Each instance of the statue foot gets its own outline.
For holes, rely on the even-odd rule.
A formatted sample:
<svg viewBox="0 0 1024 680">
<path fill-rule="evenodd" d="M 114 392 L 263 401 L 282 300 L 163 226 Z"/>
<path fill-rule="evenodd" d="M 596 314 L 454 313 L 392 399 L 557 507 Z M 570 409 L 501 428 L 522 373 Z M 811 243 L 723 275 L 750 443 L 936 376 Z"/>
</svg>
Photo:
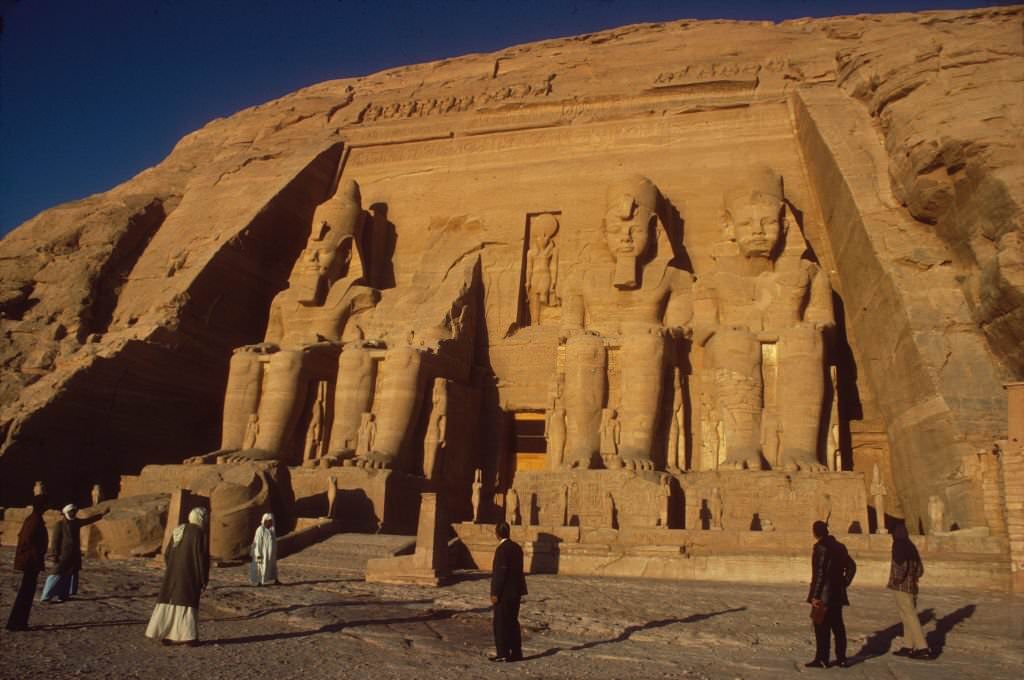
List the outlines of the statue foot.
<svg viewBox="0 0 1024 680">
<path fill-rule="evenodd" d="M 622 458 L 615 454 L 602 454 L 602 460 L 606 469 L 612 470 L 621 469 L 624 467 L 624 462 Z"/>
<path fill-rule="evenodd" d="M 229 449 L 222 449 L 210 453 L 188 458 L 183 461 L 183 464 L 190 465 L 196 465 L 215 464 L 219 457 L 235 452 L 237 450 Z"/>
<path fill-rule="evenodd" d="M 366 469 L 392 469 L 395 455 L 374 451 L 363 457 L 357 458 L 355 461 L 356 466 Z"/>
<path fill-rule="evenodd" d="M 728 470 L 762 470 L 760 454 L 757 450 L 749 447 L 738 447 L 729 451 L 725 460 L 719 465 L 719 469 Z"/>
<path fill-rule="evenodd" d="M 625 469 L 632 471 L 648 471 L 654 469 L 653 461 L 647 457 L 637 454 L 627 454 L 621 455 L 622 464 Z"/>
<path fill-rule="evenodd" d="M 218 458 L 218 462 L 229 463 L 238 463 L 257 462 L 278 460 L 278 456 L 274 452 L 261 449 L 254 448 L 252 449 L 240 450 L 225 454 L 221 453 Z"/>
<path fill-rule="evenodd" d="M 782 470 L 790 472 L 800 470 L 816 472 L 827 471 L 827 466 L 819 462 L 813 453 L 802 449 L 788 448 L 783 450 L 780 460 L 780 466 Z"/>
</svg>

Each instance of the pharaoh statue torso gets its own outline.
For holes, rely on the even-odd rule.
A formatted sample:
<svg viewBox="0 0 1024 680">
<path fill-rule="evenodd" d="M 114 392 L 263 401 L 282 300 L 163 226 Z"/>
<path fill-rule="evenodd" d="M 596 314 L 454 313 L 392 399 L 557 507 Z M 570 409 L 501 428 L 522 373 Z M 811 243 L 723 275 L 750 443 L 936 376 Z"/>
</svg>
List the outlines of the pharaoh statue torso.
<svg viewBox="0 0 1024 680">
<path fill-rule="evenodd" d="M 752 166 L 736 188 L 726 193 L 724 218 L 726 240 L 714 247 L 715 269 L 701 280 L 695 291 L 694 341 L 705 348 L 703 391 L 706 396 L 706 446 L 725 452 L 714 461 L 723 469 L 762 469 L 762 460 L 786 470 L 825 470 L 817 451 L 822 422 L 825 355 L 822 332 L 833 324 L 831 291 L 827 278 L 809 257 L 806 242 L 783 200 L 781 178 L 768 167 Z"/>
<path fill-rule="evenodd" d="M 588 255 L 568 282 L 563 299 L 562 332 L 565 337 L 564 400 L 567 433 L 562 465 L 583 468 L 600 465 L 602 409 L 613 408 L 617 411 L 620 431 L 617 450 L 610 453 L 604 445 L 604 466 L 646 471 L 655 468 L 654 444 L 665 371 L 676 355 L 674 344 L 691 317 L 692 306 L 692 275 L 675 265 L 675 253 L 664 218 L 664 201 L 655 186 L 646 178 L 633 176 L 611 185 L 607 192 L 607 210 L 603 223 L 604 241 L 591 244 Z M 605 404 L 609 347 L 617 350 L 621 358 L 619 404 Z"/>
</svg>

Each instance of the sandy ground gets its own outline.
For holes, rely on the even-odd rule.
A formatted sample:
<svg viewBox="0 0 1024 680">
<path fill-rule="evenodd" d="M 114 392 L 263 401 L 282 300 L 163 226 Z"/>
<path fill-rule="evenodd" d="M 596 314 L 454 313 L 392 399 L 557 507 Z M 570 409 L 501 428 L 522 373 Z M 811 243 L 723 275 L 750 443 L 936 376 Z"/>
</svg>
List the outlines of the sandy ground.
<svg viewBox="0 0 1024 680">
<path fill-rule="evenodd" d="M 780 678 L 824 674 L 861 678 L 1018 678 L 1024 668 L 1024 609 L 1020 598 L 1000 594 L 925 590 L 919 605 L 929 643 L 940 652 L 936 661 L 916 661 L 891 654 L 901 646 L 901 627 L 891 595 L 877 584 L 855 583 L 846 617 L 853 668 L 821 670 L 802 668 L 813 655 L 813 637 L 802 587 L 550 576 L 529 577 L 530 594 L 522 606 L 525 661 L 513 664 L 490 664 L 491 631 L 487 574 L 463 573 L 456 584 L 441 589 L 365 584 L 355 563 L 318 564 L 301 555 L 281 561 L 281 587 L 249 587 L 244 567 L 216 569 L 201 606 L 200 647 L 163 647 L 143 635 L 161 580 L 160 566 L 148 560 L 86 562 L 79 596 L 63 604 L 34 605 L 28 633 L 0 631 L 0 678 L 201 678 L 208 680 L 259 676 L 282 680 L 290 678 L 495 678 Z M 0 549 L 0 593 L 5 618 L 20 576 L 11 571 L 12 549 Z"/>
</svg>

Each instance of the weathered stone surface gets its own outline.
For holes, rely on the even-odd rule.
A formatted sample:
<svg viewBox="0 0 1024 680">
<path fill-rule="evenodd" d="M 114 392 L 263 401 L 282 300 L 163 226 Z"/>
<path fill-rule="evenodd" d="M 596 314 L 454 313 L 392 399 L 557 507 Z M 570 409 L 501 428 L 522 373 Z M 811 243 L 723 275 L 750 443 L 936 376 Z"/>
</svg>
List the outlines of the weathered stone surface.
<svg viewBox="0 0 1024 680">
<path fill-rule="evenodd" d="M 42 213 L 0 241 L 0 501 L 23 503 L 39 475 L 58 497 L 84 496 L 97 481 L 110 491 L 119 475 L 202 454 L 325 466 L 347 461 L 362 469 L 424 476 L 445 493 L 453 520 L 470 518 L 473 470 L 483 469 L 480 515 L 492 520 L 504 513 L 503 495 L 545 450 L 549 471 L 568 465 L 715 474 L 724 466 L 880 471 L 891 513 L 923 527 L 930 496 L 942 498 L 949 526 L 993 528 L 983 477 L 959 473 L 964 458 L 1005 434 L 1003 382 L 1024 373 L 1024 249 L 1022 245 L 1022 7 L 764 23 L 687 21 L 636 26 L 324 83 L 212 123 L 184 138 L 164 162 L 109 192 Z M 765 277 L 744 304 L 766 315 L 757 329 L 743 313 L 749 348 L 738 355 L 763 375 L 744 387 L 709 388 L 703 378 L 723 366 L 688 317 L 689 283 L 713 281 L 723 266 L 723 194 L 755 164 L 768 164 L 782 180 L 787 233 L 806 242 L 796 270 Z M 272 334 L 279 292 L 296 293 L 319 256 L 317 207 L 353 181 L 361 192 L 355 231 L 363 282 L 380 297 L 364 317 L 311 339 Z M 294 358 L 320 342 L 329 347 L 324 360 L 301 359 L 277 374 L 295 385 L 228 381 L 232 351 L 263 341 Z M 200 492 L 244 514 L 267 501 L 251 480 L 224 479 Z M 818 278 L 831 286 L 835 323 L 785 296 L 810 295 Z M 823 374 L 794 379 L 778 336 L 803 333 L 802 366 Z M 736 324 L 734 298 L 713 296 L 720 331 Z M 215 542 L 236 553 L 242 542 L 242 520 Z M 742 430 L 755 450 L 728 455 L 728 441 Z M 328 478 L 311 472 L 303 498 L 326 492 Z M 225 394 L 258 396 L 239 411 L 225 407 Z M 611 244 L 610 232 L 629 233 L 637 252 Z M 650 249 L 643 249 L 640 228 L 650 228 Z M 547 440 L 530 430 L 546 420 Z M 173 469 L 184 478 L 211 473 Z"/>
</svg>

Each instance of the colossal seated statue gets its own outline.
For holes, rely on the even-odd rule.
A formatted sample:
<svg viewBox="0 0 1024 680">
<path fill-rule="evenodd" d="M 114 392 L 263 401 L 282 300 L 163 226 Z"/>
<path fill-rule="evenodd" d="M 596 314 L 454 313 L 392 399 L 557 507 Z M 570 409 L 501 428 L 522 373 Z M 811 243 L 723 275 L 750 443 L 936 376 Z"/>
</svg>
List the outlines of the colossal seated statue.
<svg viewBox="0 0 1024 680">
<path fill-rule="evenodd" d="M 603 224 L 604 241 L 592 244 L 569 280 L 563 297 L 562 334 L 565 338 L 564 401 L 566 424 L 563 467 L 586 468 L 598 465 L 601 451 L 602 409 L 615 408 L 619 431 L 617 451 L 604 460 L 607 467 L 646 470 L 655 469 L 655 439 L 661 423 L 663 386 L 669 381 L 678 343 L 692 314 L 692 274 L 679 266 L 681 243 L 673 244 L 667 225 L 665 202 L 655 185 L 645 177 L 631 176 L 608 186 Z M 619 354 L 619 404 L 605 404 L 608 392 L 608 348 L 615 348 Z"/>
<path fill-rule="evenodd" d="M 467 384 L 471 368 L 480 293 L 479 225 L 459 217 L 428 227 L 430 248 L 424 248 L 410 279 L 385 292 L 375 310 L 359 323 L 367 341 L 346 344 L 341 353 L 336 395 L 335 421 L 327 458 L 366 468 L 399 468 L 411 473 L 423 473 L 423 460 L 414 459 L 424 441 L 424 431 L 416 432 L 424 402 L 429 405 L 437 377 Z M 377 426 L 370 451 L 356 451 L 361 413 L 372 412 Z"/>
<path fill-rule="evenodd" d="M 809 258 L 807 243 L 784 203 L 781 177 L 766 165 L 750 167 L 736 187 L 725 194 L 723 222 L 726 240 L 715 247 L 715 270 L 696 285 L 694 309 L 694 342 L 705 347 L 704 382 L 710 413 L 705 414 L 707 439 L 717 439 L 712 447 L 725 452 L 718 466 L 724 469 L 762 469 L 762 453 L 769 465 L 786 470 L 826 470 L 818 456 L 818 443 L 821 430 L 825 376 L 823 330 L 834 326 L 830 284 L 818 265 Z M 766 384 L 762 356 L 772 360 L 771 384 Z"/>
<path fill-rule="evenodd" d="M 310 237 L 291 273 L 287 287 L 272 301 L 264 342 L 235 349 L 231 360 L 225 398 L 221 450 L 187 462 L 266 460 L 290 460 L 302 409 L 319 381 L 334 381 L 341 343 L 347 340 L 346 331 L 355 327 L 350 322 L 369 311 L 377 301 L 379 292 L 362 284 L 363 269 L 355 245 L 355 234 L 363 219 L 358 185 L 353 181 L 343 181 L 334 195 L 315 209 Z M 304 438 L 299 434 L 299 448 Z"/>
</svg>

